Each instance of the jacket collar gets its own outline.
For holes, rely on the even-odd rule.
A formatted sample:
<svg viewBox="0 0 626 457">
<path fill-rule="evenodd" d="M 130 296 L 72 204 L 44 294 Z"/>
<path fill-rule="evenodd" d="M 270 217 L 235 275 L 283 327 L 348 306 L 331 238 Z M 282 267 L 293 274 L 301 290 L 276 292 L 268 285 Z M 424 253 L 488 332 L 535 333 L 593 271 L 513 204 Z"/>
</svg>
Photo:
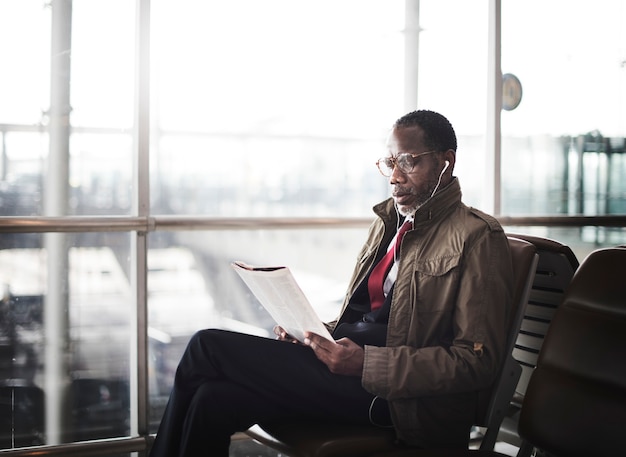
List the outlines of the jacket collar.
<svg viewBox="0 0 626 457">
<path fill-rule="evenodd" d="M 428 224 L 432 221 L 438 220 L 444 217 L 461 201 L 461 190 L 458 178 L 454 177 L 452 181 L 444 188 L 440 189 L 433 197 L 428 200 L 416 211 L 414 221 L 414 227 Z M 384 221 L 385 225 L 392 224 L 397 224 L 398 216 L 395 209 L 393 199 L 389 198 L 373 207 L 373 211 Z"/>
</svg>

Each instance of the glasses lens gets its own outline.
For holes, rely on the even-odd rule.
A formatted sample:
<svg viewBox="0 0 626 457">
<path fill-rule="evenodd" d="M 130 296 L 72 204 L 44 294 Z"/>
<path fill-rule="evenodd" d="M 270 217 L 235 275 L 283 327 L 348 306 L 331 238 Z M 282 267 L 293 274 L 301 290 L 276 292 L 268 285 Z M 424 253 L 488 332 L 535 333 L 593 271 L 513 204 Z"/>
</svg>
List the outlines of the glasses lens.
<svg viewBox="0 0 626 457">
<path fill-rule="evenodd" d="M 409 173 L 413 170 L 414 164 L 414 160 L 411 154 L 407 153 L 404 153 L 397 156 L 396 160 L 398 168 L 404 173 Z"/>
<path fill-rule="evenodd" d="M 384 157 L 386 158 L 381 158 L 377 161 L 377 165 L 382 175 L 388 177 L 392 175 L 394 164 L 392 159 L 388 157 Z"/>
</svg>

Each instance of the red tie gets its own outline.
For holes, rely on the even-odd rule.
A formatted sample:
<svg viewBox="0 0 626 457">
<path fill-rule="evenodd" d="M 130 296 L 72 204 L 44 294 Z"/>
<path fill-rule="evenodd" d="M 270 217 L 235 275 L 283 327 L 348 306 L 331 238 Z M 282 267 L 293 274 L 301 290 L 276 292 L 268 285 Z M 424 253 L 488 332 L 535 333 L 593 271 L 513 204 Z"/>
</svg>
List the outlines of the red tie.
<svg viewBox="0 0 626 457">
<path fill-rule="evenodd" d="M 412 225 L 412 221 L 405 221 L 398 231 L 394 245 L 377 264 L 372 271 L 369 277 L 368 284 L 368 289 L 370 298 L 371 308 L 372 311 L 381 307 L 385 300 L 383 288 L 385 277 L 386 277 L 394 262 L 394 255 L 399 248 L 403 235 Z"/>
</svg>

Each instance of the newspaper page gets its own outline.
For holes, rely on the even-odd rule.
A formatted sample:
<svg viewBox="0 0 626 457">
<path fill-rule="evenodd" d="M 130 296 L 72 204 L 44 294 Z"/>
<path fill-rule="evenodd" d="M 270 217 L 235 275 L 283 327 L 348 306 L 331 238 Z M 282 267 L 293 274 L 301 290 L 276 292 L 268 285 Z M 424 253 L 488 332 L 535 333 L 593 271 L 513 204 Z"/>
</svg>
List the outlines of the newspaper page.
<svg viewBox="0 0 626 457">
<path fill-rule="evenodd" d="M 310 331 L 324 337 L 330 341 L 334 341 L 327 329 L 320 319 L 297 283 L 290 270 L 286 267 L 254 267 L 238 261 L 231 264 L 234 269 L 276 322 L 290 335 L 300 341 L 304 341 L 304 331 Z"/>
</svg>

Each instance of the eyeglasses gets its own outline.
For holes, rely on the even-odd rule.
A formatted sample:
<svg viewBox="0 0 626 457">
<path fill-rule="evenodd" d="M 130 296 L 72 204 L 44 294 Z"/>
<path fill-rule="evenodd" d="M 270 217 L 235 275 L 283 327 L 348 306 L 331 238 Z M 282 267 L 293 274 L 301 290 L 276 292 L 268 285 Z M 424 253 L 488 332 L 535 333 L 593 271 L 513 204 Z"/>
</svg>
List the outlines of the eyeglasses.
<svg viewBox="0 0 626 457">
<path fill-rule="evenodd" d="M 390 177 L 392 174 L 396 166 L 404 173 L 411 173 L 415 167 L 417 158 L 438 151 L 428 151 L 417 154 L 402 153 L 394 157 L 386 157 L 378 159 L 376 164 L 381 174 L 386 177 Z"/>
</svg>

